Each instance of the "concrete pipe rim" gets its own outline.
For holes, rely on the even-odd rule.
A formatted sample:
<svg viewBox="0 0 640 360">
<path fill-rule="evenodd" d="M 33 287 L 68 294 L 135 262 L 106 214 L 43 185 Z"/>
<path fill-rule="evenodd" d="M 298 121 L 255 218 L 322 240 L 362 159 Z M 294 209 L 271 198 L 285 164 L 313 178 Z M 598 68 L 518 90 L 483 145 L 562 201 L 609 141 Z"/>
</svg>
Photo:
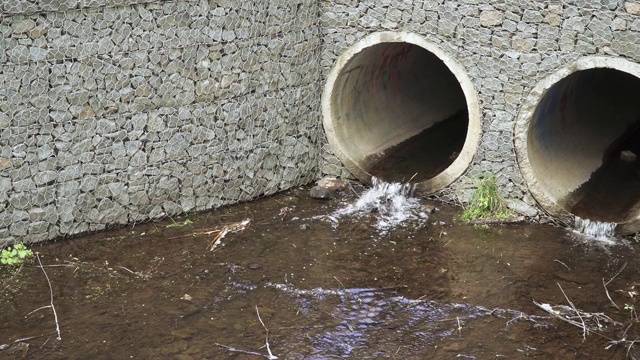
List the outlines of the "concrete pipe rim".
<svg viewBox="0 0 640 360">
<path fill-rule="evenodd" d="M 524 98 L 517 115 L 514 127 L 514 145 L 517 161 L 520 171 L 530 193 L 538 204 L 550 215 L 557 218 L 567 220 L 572 219 L 577 216 L 562 205 L 542 183 L 543 179 L 536 175 L 536 171 L 532 165 L 529 144 L 529 137 L 532 130 L 531 123 L 538 107 L 552 88 L 568 78 L 581 72 L 599 70 L 616 70 L 622 73 L 640 78 L 640 64 L 618 57 L 596 56 L 586 56 L 560 68 L 538 81 Z M 636 219 L 627 219 L 613 222 L 618 223 L 617 233 L 622 234 L 629 233 L 632 228 L 634 233 L 640 229 L 640 216 Z"/>
<path fill-rule="evenodd" d="M 479 146 L 482 130 L 480 103 L 476 89 L 465 68 L 451 55 L 438 45 L 415 33 L 398 31 L 384 31 L 370 34 L 352 44 L 340 54 L 332 67 L 325 83 L 321 100 L 323 119 L 323 125 L 329 146 L 348 171 L 359 180 L 367 184 L 371 183 L 372 174 L 363 168 L 344 147 L 344 139 L 340 139 L 336 132 L 336 120 L 333 115 L 333 103 L 332 96 L 337 79 L 341 75 L 341 71 L 351 60 L 362 52 L 377 45 L 387 43 L 404 43 L 417 46 L 436 56 L 448 69 L 458 82 L 464 95 L 468 117 L 468 124 L 463 146 L 456 158 L 448 167 L 436 175 L 426 180 L 414 183 L 419 194 L 431 194 L 443 189 L 462 176 L 471 164 Z"/>
</svg>

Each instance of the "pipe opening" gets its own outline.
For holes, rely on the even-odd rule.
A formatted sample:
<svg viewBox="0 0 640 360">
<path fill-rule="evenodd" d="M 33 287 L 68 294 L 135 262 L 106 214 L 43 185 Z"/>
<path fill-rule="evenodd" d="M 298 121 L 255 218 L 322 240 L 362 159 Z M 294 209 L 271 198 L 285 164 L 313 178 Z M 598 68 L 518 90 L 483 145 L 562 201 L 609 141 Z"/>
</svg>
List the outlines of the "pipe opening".
<svg viewBox="0 0 640 360">
<path fill-rule="evenodd" d="M 527 131 L 526 154 L 531 174 L 538 187 L 551 201 L 564 210 L 582 218 L 606 222 L 629 224 L 640 218 L 640 164 L 635 155 L 640 155 L 640 104 L 637 100 L 640 95 L 640 77 L 628 72 L 630 64 L 614 68 L 605 60 L 599 59 L 595 63 L 604 62 L 602 67 L 581 69 L 559 79 L 545 90 L 530 119 Z M 623 225 L 623 232 L 636 232 Z"/>
<path fill-rule="evenodd" d="M 396 181 L 422 184 L 422 190 L 433 191 L 445 186 L 459 176 L 469 164 L 475 150 L 480 131 L 477 101 L 473 87 L 459 65 L 439 49 L 412 34 L 398 33 L 379 33 L 360 42 L 343 54 L 332 71 L 323 96 L 324 123 L 330 145 L 338 157 L 351 172 L 362 181 L 369 182 L 372 175 L 387 181 Z"/>
</svg>

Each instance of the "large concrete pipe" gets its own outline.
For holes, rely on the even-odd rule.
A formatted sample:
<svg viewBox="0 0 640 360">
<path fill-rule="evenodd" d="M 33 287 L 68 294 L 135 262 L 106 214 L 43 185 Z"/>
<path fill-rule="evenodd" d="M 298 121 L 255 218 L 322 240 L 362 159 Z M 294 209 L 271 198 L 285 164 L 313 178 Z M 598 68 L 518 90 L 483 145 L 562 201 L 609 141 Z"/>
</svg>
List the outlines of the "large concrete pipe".
<svg viewBox="0 0 640 360">
<path fill-rule="evenodd" d="M 474 87 L 462 67 L 446 52 L 416 34 L 397 32 L 382 32 L 370 35 L 350 47 L 339 57 L 328 78 L 322 100 L 324 126 L 331 148 L 349 171 L 361 181 L 369 182 L 372 175 L 387 181 L 410 181 L 417 184 L 418 192 L 427 193 L 441 189 L 461 175 L 470 164 L 477 147 L 481 131 L 479 104 Z"/>
<path fill-rule="evenodd" d="M 519 163 L 530 190 L 543 207 L 556 214 L 568 213 L 593 220 L 618 223 L 618 231 L 622 233 L 637 232 L 640 226 L 640 168 L 634 154 L 640 154 L 640 65 L 622 59 L 599 57 L 588 57 L 556 72 L 537 85 L 522 106 L 516 125 L 515 145 Z"/>
</svg>

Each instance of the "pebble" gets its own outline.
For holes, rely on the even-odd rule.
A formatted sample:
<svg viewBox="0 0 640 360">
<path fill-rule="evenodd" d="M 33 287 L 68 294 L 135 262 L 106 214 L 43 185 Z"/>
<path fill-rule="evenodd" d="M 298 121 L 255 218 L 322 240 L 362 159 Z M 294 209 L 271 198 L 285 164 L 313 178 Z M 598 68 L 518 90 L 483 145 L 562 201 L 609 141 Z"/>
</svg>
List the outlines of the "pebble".
<svg viewBox="0 0 640 360">
<path fill-rule="evenodd" d="M 636 161 L 637 159 L 637 155 L 631 151 L 627 150 L 620 152 L 620 160 L 624 162 L 629 162 L 631 163 Z"/>
<path fill-rule="evenodd" d="M 327 200 L 333 198 L 334 195 L 332 191 L 326 188 L 318 186 L 314 186 L 310 191 L 310 197 L 316 199 Z"/>
</svg>

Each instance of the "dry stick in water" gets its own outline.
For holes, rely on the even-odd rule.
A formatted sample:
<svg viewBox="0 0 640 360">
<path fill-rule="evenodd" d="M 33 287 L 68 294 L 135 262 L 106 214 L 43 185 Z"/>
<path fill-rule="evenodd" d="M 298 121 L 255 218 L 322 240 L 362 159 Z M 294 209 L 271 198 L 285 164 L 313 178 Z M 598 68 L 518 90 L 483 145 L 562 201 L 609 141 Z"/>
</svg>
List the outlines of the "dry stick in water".
<svg viewBox="0 0 640 360">
<path fill-rule="evenodd" d="M 628 263 L 626 262 L 625 262 L 618 272 L 608 281 L 606 282 L 605 286 L 612 282 L 620 273 L 624 270 Z"/>
<path fill-rule="evenodd" d="M 231 352 L 241 353 L 250 355 L 263 356 L 263 354 L 257 352 L 241 350 L 242 349 L 237 349 L 232 347 L 217 343 L 214 343 L 214 345 L 221 347 Z"/>
<path fill-rule="evenodd" d="M 265 339 L 265 343 L 268 353 L 267 359 L 272 360 L 278 359 L 278 357 L 273 355 L 270 349 L 270 346 L 268 340 L 269 329 L 266 327 L 260 316 L 257 305 L 255 307 L 257 315 L 259 320 L 266 332 Z"/>
<path fill-rule="evenodd" d="M 54 301 L 52 286 L 49 278 L 43 266 L 38 252 L 35 253 L 39 266 L 44 274 L 48 284 L 50 292 L 50 305 L 42 307 L 31 312 L 27 316 L 36 311 L 46 308 L 51 308 L 53 313 L 56 326 L 56 331 L 58 335 L 57 340 L 61 340 L 61 333 L 57 315 L 53 301 Z"/>
<path fill-rule="evenodd" d="M 583 340 L 586 340 L 586 336 L 588 331 L 585 323 L 580 313 L 575 306 L 569 299 L 559 283 L 556 283 L 559 287 L 565 298 L 568 302 L 574 311 L 578 316 L 580 319 L 582 324 L 583 334 Z"/>
<path fill-rule="evenodd" d="M 611 298 L 606 285 L 604 278 L 602 278 L 602 282 L 605 290 L 606 295 L 609 300 L 617 310 L 621 310 L 620 309 L 615 302 Z"/>
<path fill-rule="evenodd" d="M 625 262 L 618 272 L 608 281 L 605 284 L 604 278 L 602 278 L 603 285 L 605 289 L 606 294 L 611 303 L 616 307 L 616 309 L 620 310 L 620 309 L 611 298 L 607 288 L 608 283 L 609 284 L 624 270 L 628 263 L 626 262 Z"/>
</svg>

